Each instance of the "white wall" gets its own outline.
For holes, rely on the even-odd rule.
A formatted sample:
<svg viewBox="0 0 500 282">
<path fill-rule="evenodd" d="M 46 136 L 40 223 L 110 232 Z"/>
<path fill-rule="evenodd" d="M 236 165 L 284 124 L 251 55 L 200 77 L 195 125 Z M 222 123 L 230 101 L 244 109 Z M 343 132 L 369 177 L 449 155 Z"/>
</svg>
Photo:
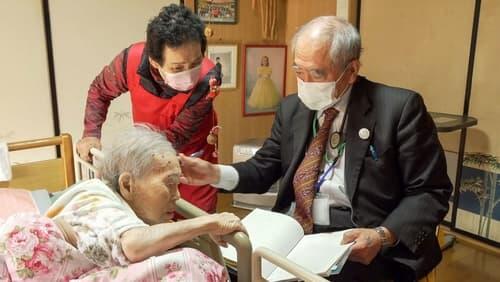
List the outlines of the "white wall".
<svg viewBox="0 0 500 282">
<path fill-rule="evenodd" d="M 135 42 L 144 40 L 146 27 L 150 19 L 159 13 L 161 8 L 172 3 L 179 3 L 179 0 L 105 0 L 49 0 L 54 52 L 55 71 L 61 132 L 69 132 L 73 137 L 74 142 L 80 139 L 83 128 L 83 117 L 87 91 L 91 82 L 104 66 L 122 50 Z M 41 0 L 1 0 L 0 5 L 0 33 L 2 40 L 0 46 L 0 84 L 3 88 L 0 92 L 0 142 L 8 142 L 54 136 L 45 35 Z M 131 125 L 131 120 L 129 96 L 127 93 L 112 103 L 103 132 L 103 142 L 107 143 L 117 131 Z M 11 153 L 12 162 L 23 162 L 50 158 L 54 157 L 54 148 Z"/>
<path fill-rule="evenodd" d="M 42 10 L 41 5 L 42 1 L 30 0 L 19 1 L 15 0 L 1 0 L 0 5 L 0 34 L 1 38 L 0 51 L 0 84 L 2 88 L 0 92 L 0 141 L 6 142 L 29 139 L 49 137 L 54 135 L 46 50 Z M 52 158 L 54 154 L 54 149 L 44 149 L 40 150 L 32 150 L 28 152 L 19 152 L 11 154 L 11 161 L 16 162 L 22 162 L 29 160 Z"/>
<path fill-rule="evenodd" d="M 145 39 L 146 27 L 150 19 L 157 15 L 162 7 L 180 1 L 174 0 L 108 0 L 104 1 L 98 0 L 51 0 L 50 4 L 56 75 L 61 131 L 70 133 L 73 137 L 73 141 L 77 142 L 81 137 L 83 129 L 83 117 L 88 88 L 95 77 L 116 55 L 131 44 Z M 102 135 L 104 145 L 110 142 L 115 133 L 131 125 L 130 100 L 128 93 L 115 100 L 111 105 Z"/>
</svg>

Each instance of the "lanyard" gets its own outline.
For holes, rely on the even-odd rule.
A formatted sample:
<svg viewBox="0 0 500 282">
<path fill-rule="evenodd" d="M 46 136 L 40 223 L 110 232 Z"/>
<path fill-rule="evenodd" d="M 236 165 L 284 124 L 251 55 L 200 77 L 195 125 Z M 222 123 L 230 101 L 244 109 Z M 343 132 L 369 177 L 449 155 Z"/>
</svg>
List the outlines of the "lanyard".
<svg viewBox="0 0 500 282">
<path fill-rule="evenodd" d="M 317 126 L 319 126 L 318 122 L 318 118 L 316 117 L 314 118 L 313 119 L 312 124 L 313 134 L 313 138 L 316 137 L 318 129 L 317 130 Z M 342 134 L 343 134 L 343 131 L 346 119 L 348 112 L 348 108 L 350 107 L 346 107 L 346 109 L 344 115 L 342 119 L 341 127 L 339 132 Z M 348 105 L 350 101 L 350 99 L 349 98 Z"/>
<path fill-rule="evenodd" d="M 319 192 L 321 186 L 324 182 L 327 174 L 331 171 L 332 171 L 338 160 L 343 153 L 346 144 L 347 143 L 342 140 L 344 139 L 343 134 L 344 127 L 349 107 L 351 100 L 351 96 L 350 96 L 348 101 L 347 102 L 347 106 L 343 117 L 342 120 L 341 126 L 339 131 L 342 137 L 341 138 L 341 143 L 339 146 L 339 150 L 337 155 L 333 160 L 329 166 L 321 176 L 317 182 L 314 186 L 316 193 Z M 318 124 L 318 120 L 316 116 L 313 120 L 312 126 L 313 132 L 313 137 L 316 137 L 317 133 L 317 129 L 316 127 Z M 329 162 L 329 160 L 327 156 L 326 147 L 325 149 L 325 167 Z"/>
<path fill-rule="evenodd" d="M 340 157 L 343 153 L 345 146 L 345 142 L 339 145 L 339 152 L 338 154 L 333 160 L 330 164 L 328 168 L 326 169 L 317 182 L 314 187 L 317 194 L 319 192 L 321 185 L 325 182 L 326 178 L 326 177 L 333 169 Z M 326 165 L 328 164 L 328 160 L 325 164 Z M 326 158 L 326 153 L 325 155 L 325 160 Z"/>
</svg>

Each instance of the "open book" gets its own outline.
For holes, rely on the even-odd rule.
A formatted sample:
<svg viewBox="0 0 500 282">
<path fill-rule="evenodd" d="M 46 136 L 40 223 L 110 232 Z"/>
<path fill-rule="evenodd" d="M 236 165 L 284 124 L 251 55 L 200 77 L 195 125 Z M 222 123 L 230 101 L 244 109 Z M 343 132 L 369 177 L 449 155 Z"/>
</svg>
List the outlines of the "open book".
<svg viewBox="0 0 500 282">
<path fill-rule="evenodd" d="M 349 256 L 352 244 L 340 245 L 344 231 L 305 235 L 301 226 L 296 220 L 287 215 L 259 209 L 255 209 L 241 221 L 246 228 L 253 248 L 263 246 L 272 250 L 316 274 L 323 276 L 339 273 L 348 256 Z M 282 281 L 291 280 L 295 277 L 291 274 L 275 266 L 269 262 L 264 260 L 262 264 L 262 276 L 269 281 Z M 221 249 L 223 255 L 228 261 L 236 262 L 237 258 L 236 250 L 231 246 Z"/>
</svg>

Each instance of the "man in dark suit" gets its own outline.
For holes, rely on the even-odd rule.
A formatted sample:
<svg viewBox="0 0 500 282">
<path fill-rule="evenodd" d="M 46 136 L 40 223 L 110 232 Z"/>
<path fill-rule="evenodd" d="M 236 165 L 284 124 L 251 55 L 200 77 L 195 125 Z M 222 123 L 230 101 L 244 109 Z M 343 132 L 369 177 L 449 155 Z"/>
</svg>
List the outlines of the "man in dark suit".
<svg viewBox="0 0 500 282">
<path fill-rule="evenodd" d="M 436 227 L 446 214 L 452 186 L 447 175 L 444 154 L 438 139 L 436 129 L 420 95 L 411 91 L 375 83 L 359 76 L 361 47 L 359 35 L 355 28 L 344 20 L 334 17 L 319 17 L 304 25 L 296 34 L 292 43 L 295 70 L 298 83 L 298 95 L 290 95 L 283 100 L 276 114 L 270 137 L 265 142 L 262 148 L 248 161 L 227 166 L 217 165 L 180 155 L 184 177 L 180 180 L 192 184 L 212 184 L 217 187 L 237 193 L 265 193 L 276 180 L 280 179 L 280 186 L 274 211 L 292 214 L 304 228 L 305 233 L 336 231 L 353 228 L 344 235 L 344 243 L 354 242 L 350 260 L 344 267 L 340 275 L 332 277 L 336 281 L 375 281 L 382 280 L 413 281 L 422 277 L 441 261 L 441 253 L 435 233 Z"/>
</svg>

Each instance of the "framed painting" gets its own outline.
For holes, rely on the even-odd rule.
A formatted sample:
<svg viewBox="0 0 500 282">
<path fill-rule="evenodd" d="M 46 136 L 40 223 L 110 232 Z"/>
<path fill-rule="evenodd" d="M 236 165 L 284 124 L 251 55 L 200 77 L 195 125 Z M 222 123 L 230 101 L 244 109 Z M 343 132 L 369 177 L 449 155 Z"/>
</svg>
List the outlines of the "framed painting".
<svg viewBox="0 0 500 282">
<path fill-rule="evenodd" d="M 214 44 L 212 45 L 208 45 L 207 50 L 207 57 L 213 61 L 216 65 L 216 69 L 220 74 L 222 80 L 221 89 L 231 89 L 237 87 L 238 69 L 238 44 Z"/>
<path fill-rule="evenodd" d="M 286 45 L 246 45 L 244 55 L 244 82 L 242 103 L 243 113 L 244 116 L 271 114 L 275 112 L 278 105 L 285 93 L 286 67 L 286 63 L 287 49 Z"/>
<path fill-rule="evenodd" d="M 203 21 L 207 23 L 222 24 L 237 24 L 237 0 L 195 0 L 195 12 Z"/>
</svg>

